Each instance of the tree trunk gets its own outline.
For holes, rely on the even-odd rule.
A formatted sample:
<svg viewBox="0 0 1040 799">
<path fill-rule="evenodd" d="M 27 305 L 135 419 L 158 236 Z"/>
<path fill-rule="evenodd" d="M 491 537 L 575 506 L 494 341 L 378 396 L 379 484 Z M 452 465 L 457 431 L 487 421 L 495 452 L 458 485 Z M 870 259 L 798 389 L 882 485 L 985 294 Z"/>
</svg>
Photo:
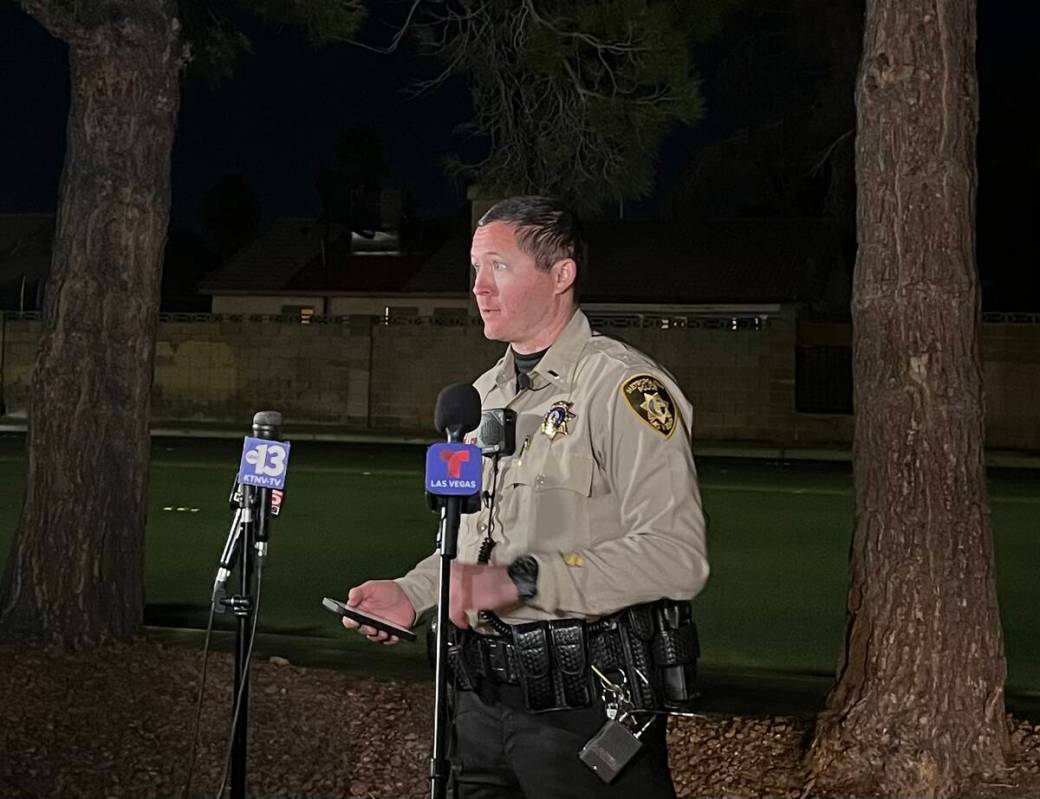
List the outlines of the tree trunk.
<svg viewBox="0 0 1040 799">
<path fill-rule="evenodd" d="M 857 88 L 858 253 L 853 300 L 856 429 L 854 445 L 857 521 L 852 550 L 847 635 L 836 684 L 818 721 L 810 762 L 817 789 L 918 797 L 946 797 L 1003 766 L 1007 740 L 1003 693 L 1006 670 L 996 595 L 983 459 L 984 440 L 977 281 L 974 260 L 976 92 L 974 0 L 868 0 L 863 54 Z"/>
<path fill-rule="evenodd" d="M 92 4 L 24 0 L 23 7 L 70 47 L 71 103 L 51 271 L 46 290 L 43 333 L 31 387 L 28 480 L 25 502 L 0 591 L 0 638 L 21 643 L 54 643 L 75 647 L 132 636 L 140 626 L 143 610 L 143 551 L 149 447 L 150 400 L 163 251 L 170 208 L 170 158 L 179 103 L 180 38 L 174 0 L 129 0 Z"/>
</svg>

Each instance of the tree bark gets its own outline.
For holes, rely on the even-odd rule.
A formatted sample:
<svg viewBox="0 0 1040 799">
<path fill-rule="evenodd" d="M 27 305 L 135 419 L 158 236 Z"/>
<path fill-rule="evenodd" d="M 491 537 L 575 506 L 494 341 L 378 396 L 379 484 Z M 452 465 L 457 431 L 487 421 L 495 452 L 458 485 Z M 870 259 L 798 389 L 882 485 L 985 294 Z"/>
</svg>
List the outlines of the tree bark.
<svg viewBox="0 0 1040 799">
<path fill-rule="evenodd" d="M 975 153 L 978 107 L 975 62 L 975 0 L 868 0 L 863 54 L 857 87 L 858 252 L 853 300 L 856 431 L 854 441 L 857 524 L 852 545 L 847 634 L 836 685 L 818 722 L 809 763 L 818 790 L 920 797 L 946 797 L 1002 767 L 1008 743 L 1003 694 L 1006 669 L 996 594 L 983 458 L 983 407 L 974 229 L 976 184 Z"/>
<path fill-rule="evenodd" d="M 170 209 L 170 158 L 178 106 L 182 50 L 174 0 L 116 0 L 97 5 L 25 0 L 23 7 L 69 46 L 71 103 L 51 269 L 44 303 L 44 328 L 31 388 L 27 494 L 0 590 L 0 637 L 7 641 L 77 647 L 132 636 L 140 626 L 143 610 L 143 551 L 149 447 L 150 400 L 163 251 Z"/>
</svg>

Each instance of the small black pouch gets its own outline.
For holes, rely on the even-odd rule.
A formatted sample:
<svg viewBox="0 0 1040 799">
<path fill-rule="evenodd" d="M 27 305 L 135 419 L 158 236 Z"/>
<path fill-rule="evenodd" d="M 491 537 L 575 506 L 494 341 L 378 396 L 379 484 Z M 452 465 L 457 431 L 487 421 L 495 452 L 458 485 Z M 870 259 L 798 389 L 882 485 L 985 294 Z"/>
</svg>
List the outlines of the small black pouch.
<svg viewBox="0 0 1040 799">
<path fill-rule="evenodd" d="M 666 709 L 688 710 L 692 701 L 697 698 L 697 662 L 700 652 L 699 641 L 690 603 L 665 600 L 655 606 L 655 632 L 652 649 L 654 662 L 660 673 L 663 703 Z"/>
<path fill-rule="evenodd" d="M 590 635 L 589 646 L 589 661 L 604 672 L 624 669 L 625 657 L 620 635 L 618 631 L 619 623 L 616 617 L 601 623 L 601 627 Z"/>
<path fill-rule="evenodd" d="M 652 709 L 658 707 L 652 682 L 654 677 L 651 647 L 654 631 L 654 620 L 651 606 L 644 604 L 630 607 L 625 611 L 619 629 L 624 655 L 625 667 L 631 699 L 637 708 Z"/>
<path fill-rule="evenodd" d="M 633 633 L 642 641 L 648 641 L 652 638 L 654 631 L 654 618 L 653 607 L 648 604 L 629 606 L 625 611 L 626 620 Z"/>
<path fill-rule="evenodd" d="M 557 669 L 556 681 L 557 685 L 557 705 L 569 708 L 583 707 L 591 703 L 593 696 L 592 673 L 588 666 L 585 624 L 579 620 L 563 620 L 549 622 L 554 659 Z"/>
<path fill-rule="evenodd" d="M 478 648 L 483 655 L 482 664 L 484 675 L 495 682 L 514 685 L 519 684 L 519 667 L 517 663 L 516 651 L 510 638 L 499 636 L 482 636 L 477 639 L 480 645 Z"/>
<path fill-rule="evenodd" d="M 552 675 L 552 660 L 549 642 L 549 622 L 539 621 L 513 626 L 513 638 L 516 649 L 520 675 L 520 681 L 527 709 L 534 712 L 554 709 L 557 705 Z"/>
<path fill-rule="evenodd" d="M 699 641 L 695 624 L 691 621 L 686 625 L 673 629 L 663 629 L 657 632 L 653 640 L 653 655 L 655 664 L 663 667 L 691 663 L 695 663 L 700 654 Z"/>
</svg>

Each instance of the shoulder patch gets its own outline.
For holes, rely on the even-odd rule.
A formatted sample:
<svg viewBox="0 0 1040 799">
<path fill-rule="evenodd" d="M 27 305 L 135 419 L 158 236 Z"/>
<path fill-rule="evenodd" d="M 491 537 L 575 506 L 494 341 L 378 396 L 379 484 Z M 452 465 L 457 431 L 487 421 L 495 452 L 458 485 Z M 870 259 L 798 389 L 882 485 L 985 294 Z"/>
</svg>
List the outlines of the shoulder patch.
<svg viewBox="0 0 1040 799">
<path fill-rule="evenodd" d="M 677 424 L 677 411 L 673 401 L 663 383 L 655 377 L 646 374 L 633 377 L 624 382 L 619 389 L 630 407 L 642 421 L 666 438 L 670 437 Z"/>
</svg>

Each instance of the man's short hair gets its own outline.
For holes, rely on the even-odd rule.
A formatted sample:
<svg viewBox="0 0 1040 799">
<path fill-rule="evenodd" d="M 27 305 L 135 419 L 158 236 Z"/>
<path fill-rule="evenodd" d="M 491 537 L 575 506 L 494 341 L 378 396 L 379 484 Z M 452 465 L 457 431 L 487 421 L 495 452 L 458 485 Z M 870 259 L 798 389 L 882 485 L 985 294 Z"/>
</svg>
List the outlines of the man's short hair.
<svg viewBox="0 0 1040 799">
<path fill-rule="evenodd" d="M 503 222 L 513 225 L 516 229 L 517 242 L 521 250 L 533 258 L 539 270 L 548 271 L 558 261 L 567 258 L 574 259 L 578 278 L 582 277 L 587 261 L 587 245 L 583 229 L 576 213 L 555 198 L 544 196 L 516 196 L 499 201 L 486 212 L 477 223 L 478 228 L 494 222 Z"/>
</svg>

